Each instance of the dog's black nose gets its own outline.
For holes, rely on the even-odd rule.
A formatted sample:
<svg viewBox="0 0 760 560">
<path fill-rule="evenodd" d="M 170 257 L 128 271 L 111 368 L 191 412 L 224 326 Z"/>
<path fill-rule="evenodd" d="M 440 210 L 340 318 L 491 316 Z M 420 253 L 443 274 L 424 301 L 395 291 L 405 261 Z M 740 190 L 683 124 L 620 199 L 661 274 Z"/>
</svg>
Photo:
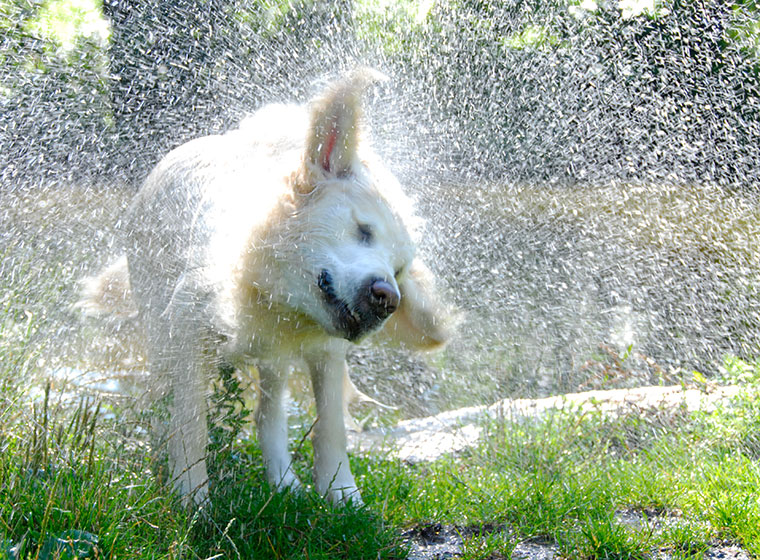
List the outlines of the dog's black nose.
<svg viewBox="0 0 760 560">
<path fill-rule="evenodd" d="M 397 310 L 400 300 L 400 293 L 388 282 L 381 279 L 376 279 L 371 282 L 369 289 L 370 293 L 369 300 L 372 310 L 377 317 L 381 319 L 385 319 Z"/>
</svg>

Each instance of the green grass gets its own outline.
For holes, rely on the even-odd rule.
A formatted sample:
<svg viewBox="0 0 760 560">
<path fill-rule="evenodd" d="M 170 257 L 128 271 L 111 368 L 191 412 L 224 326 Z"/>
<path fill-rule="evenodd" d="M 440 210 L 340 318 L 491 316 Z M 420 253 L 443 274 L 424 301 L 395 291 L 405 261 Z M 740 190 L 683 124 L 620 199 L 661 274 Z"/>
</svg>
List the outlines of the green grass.
<svg viewBox="0 0 760 560">
<path fill-rule="evenodd" d="M 760 432 L 760 410 L 755 389 L 749 388 L 747 394 L 714 413 L 647 411 L 610 419 L 595 414 L 557 413 L 538 423 L 499 422 L 488 425 L 489 434 L 479 449 L 462 457 L 410 469 L 396 464 L 385 469 L 371 463 L 367 477 L 386 489 L 384 516 L 401 526 L 433 520 L 465 527 L 494 524 L 510 528 L 514 540 L 541 538 L 556 544 L 562 554 L 572 558 L 643 558 L 662 548 L 684 557 L 704 551 L 709 544 L 720 539 L 738 543 L 754 555 L 760 555 L 760 472 L 758 436 Z M 620 522 L 620 512 L 636 512 L 641 521 L 635 528 Z M 486 547 L 487 538 L 470 545 Z"/>
<path fill-rule="evenodd" d="M 200 514 L 186 511 L 162 482 L 165 464 L 149 438 L 149 419 L 123 403 L 68 397 L 54 387 L 35 392 L 20 382 L 36 368 L 26 341 L 35 328 L 11 311 L 13 300 L 7 297 L 0 360 L 4 390 L 0 412 L 0 558 L 144 558 L 403 559 L 407 554 L 403 532 L 436 523 L 452 526 L 462 537 L 462 559 L 483 560 L 509 558 L 517 543 L 528 541 L 551 543 L 565 558 L 648 558 L 656 551 L 667 551 L 673 558 L 698 558 L 713 543 L 726 540 L 760 557 L 760 405 L 757 396 L 757 363 L 726 359 L 725 380 L 745 382 L 746 393 L 710 413 L 690 413 L 683 410 L 629 410 L 614 418 L 599 413 L 564 410 L 530 422 L 505 419 L 483 424 L 485 436 L 478 448 L 436 462 L 408 465 L 381 453 L 351 458 L 366 503 L 364 507 L 333 507 L 310 491 L 296 495 L 271 491 L 265 479 L 256 442 L 245 435 L 249 412 L 242 407 L 240 388 L 234 378 L 224 378 L 215 397 L 217 424 L 211 435 L 212 506 Z M 307 421 L 295 432 L 296 470 L 309 484 L 311 456 Z M 637 521 L 624 523 L 625 514 Z"/>
<path fill-rule="evenodd" d="M 152 450 L 145 414 L 83 397 L 75 402 L 47 387 L 42 395 L 23 394 L 0 410 L 0 536 L 0 558 L 157 558 L 257 558 L 290 559 L 365 558 L 369 550 L 373 558 L 392 559 L 405 557 L 405 550 L 397 533 L 373 508 L 333 507 L 310 491 L 299 495 L 273 492 L 267 485 L 256 444 L 240 438 L 247 412 L 236 406 L 237 392 L 221 400 L 214 410 L 223 418 L 219 428 L 213 429 L 210 461 L 213 505 L 200 512 L 187 512 L 163 482 L 165 470 L 161 450 Z M 308 482 L 308 449 L 303 449 L 298 467 Z"/>
</svg>

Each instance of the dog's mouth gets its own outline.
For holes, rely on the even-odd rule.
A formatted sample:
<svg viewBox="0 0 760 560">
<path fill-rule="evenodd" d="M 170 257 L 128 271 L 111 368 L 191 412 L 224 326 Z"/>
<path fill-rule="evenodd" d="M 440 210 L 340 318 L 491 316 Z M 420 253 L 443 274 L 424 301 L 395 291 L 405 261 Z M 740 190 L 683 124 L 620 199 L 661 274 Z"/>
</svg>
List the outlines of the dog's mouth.
<svg viewBox="0 0 760 560">
<path fill-rule="evenodd" d="M 360 318 L 352 310 L 346 301 L 340 298 L 336 293 L 333 283 L 332 275 L 326 270 L 322 270 L 319 275 L 317 280 L 317 284 L 322 293 L 327 307 L 330 311 L 332 316 L 333 324 L 338 331 L 343 334 L 346 339 L 354 341 L 360 338 L 363 332 Z"/>
<path fill-rule="evenodd" d="M 332 276 L 328 270 L 323 269 L 318 276 L 317 285 L 322 293 L 325 304 L 331 315 L 334 328 L 339 332 L 342 337 L 350 341 L 354 342 L 378 328 L 388 316 L 378 315 L 372 313 L 362 312 L 362 306 L 356 302 L 353 306 L 337 295 L 334 285 Z"/>
</svg>

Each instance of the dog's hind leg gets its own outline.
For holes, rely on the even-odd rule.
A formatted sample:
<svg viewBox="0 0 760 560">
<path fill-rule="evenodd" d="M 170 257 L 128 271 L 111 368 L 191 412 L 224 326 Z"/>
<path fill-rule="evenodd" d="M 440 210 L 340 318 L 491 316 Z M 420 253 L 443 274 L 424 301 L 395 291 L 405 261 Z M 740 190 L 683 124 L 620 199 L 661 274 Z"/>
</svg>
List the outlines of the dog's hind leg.
<svg viewBox="0 0 760 560">
<path fill-rule="evenodd" d="M 162 383 L 168 383 L 168 389 L 171 396 L 169 428 L 166 435 L 170 469 L 173 485 L 185 504 L 204 505 L 208 496 L 208 479 L 205 459 L 207 443 L 207 403 L 208 377 L 203 361 L 203 341 L 189 324 L 183 324 L 182 337 L 171 331 L 171 323 L 154 319 L 148 322 L 147 337 L 154 343 L 149 347 L 148 358 L 151 374 Z"/>
<path fill-rule="evenodd" d="M 169 446 L 170 465 L 175 486 L 182 497 L 191 496 L 196 504 L 201 505 L 207 500 L 208 490 L 208 478 L 205 460 L 207 440 L 207 406 L 206 399 L 207 379 L 198 359 L 177 360 L 173 365 L 172 384 L 173 400 L 171 414 Z"/>
<path fill-rule="evenodd" d="M 310 369 L 318 416 L 313 435 L 315 483 L 317 491 L 335 503 L 351 501 L 361 504 L 361 498 L 349 465 L 346 449 L 346 432 L 344 423 L 343 400 L 344 378 L 346 372 L 345 345 L 342 341 L 336 341 L 333 348 L 328 347 L 308 354 L 307 359 Z"/>
<path fill-rule="evenodd" d="M 287 416 L 285 406 L 286 384 L 289 371 L 289 365 L 275 362 L 258 364 L 259 376 L 259 402 L 256 413 L 256 422 L 258 438 L 267 472 L 267 478 L 272 485 L 280 489 L 293 488 L 298 488 L 301 484 L 292 469 L 292 460 L 288 448 L 288 435 Z"/>
</svg>

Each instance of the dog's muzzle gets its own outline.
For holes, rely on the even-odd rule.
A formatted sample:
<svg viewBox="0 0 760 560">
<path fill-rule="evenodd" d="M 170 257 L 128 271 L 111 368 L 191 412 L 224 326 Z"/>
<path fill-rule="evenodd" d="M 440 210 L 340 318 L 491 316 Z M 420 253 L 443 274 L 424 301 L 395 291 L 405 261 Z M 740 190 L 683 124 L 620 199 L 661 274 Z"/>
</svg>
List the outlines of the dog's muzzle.
<svg viewBox="0 0 760 560">
<path fill-rule="evenodd" d="M 323 295 L 324 301 L 332 316 L 334 327 L 348 340 L 355 341 L 375 330 L 399 307 L 401 297 L 397 289 L 390 282 L 378 277 L 371 277 L 362 283 L 353 301 L 349 303 L 337 295 L 333 282 L 332 276 L 328 270 L 323 269 L 318 276 L 317 284 Z"/>
</svg>

